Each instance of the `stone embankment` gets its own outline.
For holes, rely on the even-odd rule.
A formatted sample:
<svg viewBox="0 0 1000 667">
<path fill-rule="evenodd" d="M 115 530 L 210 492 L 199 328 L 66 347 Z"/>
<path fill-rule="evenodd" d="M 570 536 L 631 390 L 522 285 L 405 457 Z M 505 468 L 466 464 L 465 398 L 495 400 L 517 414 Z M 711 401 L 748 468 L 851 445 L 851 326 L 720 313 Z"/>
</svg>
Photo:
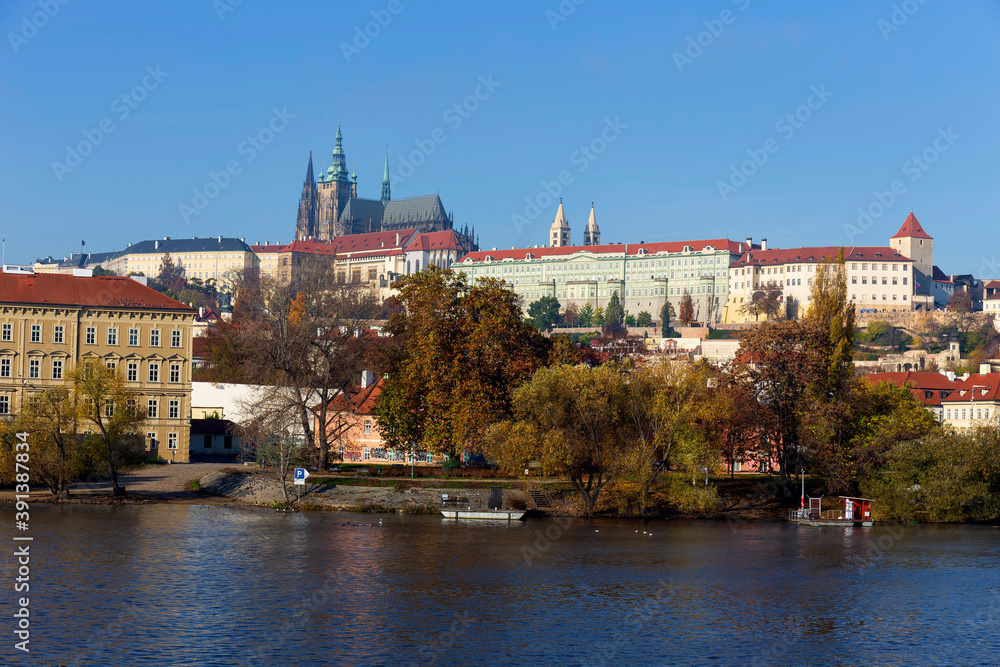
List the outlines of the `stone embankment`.
<svg viewBox="0 0 1000 667">
<path fill-rule="evenodd" d="M 468 498 L 474 508 L 487 506 L 489 489 L 451 489 L 412 485 L 403 481 L 393 486 L 363 486 L 352 484 L 338 484 L 334 481 L 330 483 L 308 484 L 303 487 L 289 486 L 289 498 L 301 505 L 336 510 L 369 511 L 397 511 L 405 513 L 433 513 L 439 510 L 442 494 L 448 494 L 452 497 Z M 284 500 L 280 485 L 272 475 L 257 471 L 247 472 L 229 469 L 208 474 L 200 479 L 200 492 L 226 497 L 233 500 L 259 505 L 271 505 Z M 504 489 L 504 506 L 532 507 L 528 493 L 517 489 Z"/>
</svg>

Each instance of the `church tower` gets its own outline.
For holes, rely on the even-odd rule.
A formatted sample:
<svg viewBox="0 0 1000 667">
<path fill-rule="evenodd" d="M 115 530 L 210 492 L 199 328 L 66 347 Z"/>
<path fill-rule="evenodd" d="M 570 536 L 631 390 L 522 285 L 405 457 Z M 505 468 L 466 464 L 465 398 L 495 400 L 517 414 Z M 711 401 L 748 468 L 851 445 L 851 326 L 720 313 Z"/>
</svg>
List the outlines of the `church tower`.
<svg viewBox="0 0 1000 667">
<path fill-rule="evenodd" d="M 321 174 L 318 185 L 319 200 L 317 209 L 315 238 L 322 241 L 329 241 L 338 236 L 351 231 L 339 229 L 340 214 L 350 199 L 356 196 L 356 180 L 352 181 L 346 165 L 346 157 L 342 144 L 343 138 L 339 123 L 335 141 L 335 146 L 332 153 L 332 162 L 325 174 Z"/>
<path fill-rule="evenodd" d="M 899 230 L 890 240 L 890 246 L 904 256 L 914 261 L 913 295 L 932 295 L 933 261 L 933 239 L 923 228 L 911 211 Z"/>
<path fill-rule="evenodd" d="M 314 175 L 312 155 L 311 150 L 299 205 L 296 226 L 296 239 L 315 237 L 317 233 L 316 224 L 316 214 L 318 203 L 318 189 Z"/>
<path fill-rule="evenodd" d="M 391 199 L 389 172 L 389 163 L 388 150 L 386 150 L 385 164 L 382 185 L 381 202 L 384 207 Z"/>
<path fill-rule="evenodd" d="M 550 247 L 565 247 L 570 245 L 570 228 L 566 217 L 564 211 L 562 200 L 560 198 L 560 202 L 555 219 L 550 228 Z"/>
<path fill-rule="evenodd" d="M 600 232 L 596 222 L 596 216 L 593 202 L 587 226 L 584 231 L 583 238 L 583 245 L 600 245 Z"/>
</svg>

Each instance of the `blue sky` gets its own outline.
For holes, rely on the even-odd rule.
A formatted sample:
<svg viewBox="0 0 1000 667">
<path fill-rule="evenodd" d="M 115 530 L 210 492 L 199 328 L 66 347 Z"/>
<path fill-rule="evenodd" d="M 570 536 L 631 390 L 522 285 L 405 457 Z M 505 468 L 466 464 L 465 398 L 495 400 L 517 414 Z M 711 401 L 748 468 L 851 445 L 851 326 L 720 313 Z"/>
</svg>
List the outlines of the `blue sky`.
<svg viewBox="0 0 1000 667">
<path fill-rule="evenodd" d="M 389 147 L 394 197 L 439 193 L 459 225 L 474 224 L 484 247 L 543 244 L 556 209 L 551 192 L 562 195 L 578 243 L 593 201 L 605 242 L 766 237 L 771 245 L 885 245 L 911 209 L 935 239 L 935 262 L 948 273 L 973 272 L 999 278 L 1000 142 L 1000 2 L 989 0 L 808 3 L 741 0 L 678 3 L 569 0 L 543 2 L 435 3 L 414 1 L 265 3 L 258 0 L 183 0 L 161 3 L 38 0 L 0 3 L 0 232 L 6 239 L 8 263 L 77 251 L 82 237 L 91 251 L 112 250 L 149 237 L 242 236 L 249 242 L 291 240 L 308 153 L 328 167 L 339 117 L 349 166 L 358 169 L 360 196 L 379 197 L 385 147 Z"/>
</svg>

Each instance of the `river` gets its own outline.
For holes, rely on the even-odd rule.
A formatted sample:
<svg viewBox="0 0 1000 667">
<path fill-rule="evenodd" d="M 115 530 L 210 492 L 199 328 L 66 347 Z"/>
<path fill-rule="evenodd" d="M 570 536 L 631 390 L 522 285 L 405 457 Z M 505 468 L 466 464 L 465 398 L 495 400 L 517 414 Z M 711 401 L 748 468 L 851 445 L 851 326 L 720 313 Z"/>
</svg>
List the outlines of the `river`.
<svg viewBox="0 0 1000 667">
<path fill-rule="evenodd" d="M 35 505 L 32 510 L 31 657 L 14 650 L 11 558 L 4 559 L 6 645 L 0 649 L 0 664 L 173 666 L 328 665 L 994 665 L 1000 663 L 1000 529 L 975 526 L 917 526 L 852 529 L 802 527 L 784 524 L 551 520 L 497 524 L 457 523 L 430 516 L 364 515 L 326 512 L 287 514 L 230 506 L 158 505 L 116 507 Z"/>
</svg>

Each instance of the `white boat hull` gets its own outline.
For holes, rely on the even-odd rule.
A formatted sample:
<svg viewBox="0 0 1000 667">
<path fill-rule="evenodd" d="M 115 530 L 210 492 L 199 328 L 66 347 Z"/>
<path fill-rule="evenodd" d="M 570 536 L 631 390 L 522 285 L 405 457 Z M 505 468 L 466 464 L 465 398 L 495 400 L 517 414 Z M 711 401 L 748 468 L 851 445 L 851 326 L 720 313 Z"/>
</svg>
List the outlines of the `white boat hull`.
<svg viewBox="0 0 1000 667">
<path fill-rule="evenodd" d="M 519 520 L 524 516 L 525 511 L 521 510 L 480 510 L 458 509 L 441 509 L 441 514 L 447 518 L 454 519 L 493 520 L 504 520 L 508 521 Z"/>
</svg>

